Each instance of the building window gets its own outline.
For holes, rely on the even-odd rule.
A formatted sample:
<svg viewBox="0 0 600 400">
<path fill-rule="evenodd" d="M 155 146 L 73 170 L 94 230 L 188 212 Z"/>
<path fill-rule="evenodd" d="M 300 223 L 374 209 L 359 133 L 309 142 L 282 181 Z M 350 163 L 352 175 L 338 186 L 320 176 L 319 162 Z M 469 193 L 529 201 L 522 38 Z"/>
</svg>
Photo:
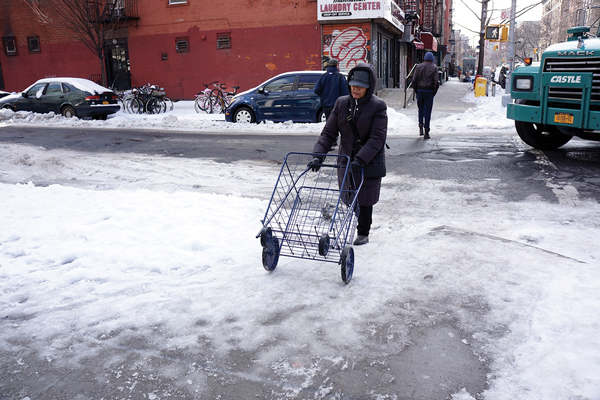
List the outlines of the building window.
<svg viewBox="0 0 600 400">
<path fill-rule="evenodd" d="M 187 37 L 180 37 L 175 39 L 176 52 L 179 53 L 185 53 L 189 52 L 189 38 Z"/>
<path fill-rule="evenodd" d="M 2 39 L 4 51 L 5 55 L 9 56 L 13 56 L 17 55 L 17 51 L 16 38 L 14 37 L 3 37 Z"/>
<path fill-rule="evenodd" d="M 217 49 L 227 49 L 231 48 L 231 34 L 229 33 L 217 33 Z"/>
<path fill-rule="evenodd" d="M 41 51 L 40 43 L 39 38 L 38 36 L 32 36 L 27 38 L 29 53 L 40 53 Z"/>
<path fill-rule="evenodd" d="M 168 4 L 171 5 L 187 4 L 188 1 L 186 0 L 168 0 Z"/>
</svg>

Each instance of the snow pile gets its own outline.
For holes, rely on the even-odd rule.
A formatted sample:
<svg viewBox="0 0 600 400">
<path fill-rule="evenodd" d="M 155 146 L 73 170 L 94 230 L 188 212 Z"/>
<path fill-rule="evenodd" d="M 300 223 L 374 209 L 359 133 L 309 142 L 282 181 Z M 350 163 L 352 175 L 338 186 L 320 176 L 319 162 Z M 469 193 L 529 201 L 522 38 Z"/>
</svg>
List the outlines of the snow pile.
<svg viewBox="0 0 600 400">
<path fill-rule="evenodd" d="M 323 128 L 324 123 L 294 123 L 290 121 L 283 123 L 264 122 L 257 124 L 238 124 L 225 122 L 223 114 L 213 114 L 197 113 L 194 108 L 193 101 L 179 101 L 174 104 L 174 109 L 158 115 L 118 113 L 109 116 L 106 121 L 96 120 L 82 120 L 75 118 L 68 119 L 60 115 L 48 114 L 44 117 L 28 112 L 22 112 L 14 114 L 6 114 L 0 118 L 4 124 L 12 124 L 16 126 L 28 126 L 41 124 L 51 127 L 88 127 L 96 129 L 108 128 L 147 129 L 190 131 L 205 133 L 226 133 L 253 132 L 263 134 L 319 134 Z M 438 131 L 442 130 L 446 133 L 459 132 L 470 132 L 477 133 L 507 129 L 514 130 L 514 121 L 506 119 L 506 109 L 501 106 L 502 89 L 498 89 L 496 96 L 475 98 L 472 91 L 467 94 L 463 101 L 476 104 L 473 108 L 464 113 L 454 114 L 444 117 L 438 115 L 435 109 L 438 99 L 434 101 L 432 128 Z M 418 127 L 415 105 L 410 109 L 400 109 L 388 108 L 388 133 L 389 137 L 413 136 Z M 466 84 L 454 79 L 444 83 L 443 91 L 453 86 L 463 90 Z"/>
</svg>

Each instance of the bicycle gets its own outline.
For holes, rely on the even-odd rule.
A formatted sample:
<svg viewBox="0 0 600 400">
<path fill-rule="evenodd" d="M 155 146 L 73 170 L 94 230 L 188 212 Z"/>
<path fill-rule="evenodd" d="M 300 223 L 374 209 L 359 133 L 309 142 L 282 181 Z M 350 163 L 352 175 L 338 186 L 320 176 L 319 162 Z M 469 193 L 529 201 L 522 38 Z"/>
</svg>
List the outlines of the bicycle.
<svg viewBox="0 0 600 400">
<path fill-rule="evenodd" d="M 123 99 L 124 109 L 127 112 L 138 114 L 145 113 L 154 114 L 165 113 L 168 107 L 171 111 L 173 108 L 173 103 L 170 99 L 166 97 L 166 93 L 162 89 L 155 85 L 148 84 L 138 88 L 132 89 L 131 93 Z"/>
<path fill-rule="evenodd" d="M 233 86 L 234 92 L 224 92 L 227 87 L 225 83 L 219 84 L 214 83 L 215 89 L 212 90 L 208 103 L 210 108 L 208 113 L 213 113 L 217 110 L 219 110 L 219 113 L 224 113 L 226 108 L 229 106 L 233 98 L 237 93 L 239 86 Z"/>
<path fill-rule="evenodd" d="M 208 112 L 209 107 L 209 103 L 208 101 L 212 91 L 208 86 L 218 83 L 218 81 L 215 81 L 208 84 L 203 84 L 206 88 L 195 96 L 194 107 L 197 113 L 201 111 Z"/>
</svg>

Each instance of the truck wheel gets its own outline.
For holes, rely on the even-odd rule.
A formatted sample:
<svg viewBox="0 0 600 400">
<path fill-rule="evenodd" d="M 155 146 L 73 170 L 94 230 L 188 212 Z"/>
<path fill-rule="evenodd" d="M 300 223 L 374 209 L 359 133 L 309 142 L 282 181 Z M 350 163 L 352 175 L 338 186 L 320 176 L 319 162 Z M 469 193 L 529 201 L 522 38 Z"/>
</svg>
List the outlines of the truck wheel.
<svg viewBox="0 0 600 400">
<path fill-rule="evenodd" d="M 545 150 L 553 150 L 562 146 L 571 140 L 572 136 L 562 134 L 556 127 L 520 121 L 515 121 L 515 126 L 518 134 L 525 143 L 535 148 Z"/>
</svg>

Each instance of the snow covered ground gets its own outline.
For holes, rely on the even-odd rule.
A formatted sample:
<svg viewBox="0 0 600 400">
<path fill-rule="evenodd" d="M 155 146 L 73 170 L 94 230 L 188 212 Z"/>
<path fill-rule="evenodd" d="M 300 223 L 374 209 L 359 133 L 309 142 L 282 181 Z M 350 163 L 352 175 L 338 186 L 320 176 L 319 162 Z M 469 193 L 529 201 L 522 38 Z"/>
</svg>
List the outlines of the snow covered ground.
<svg viewBox="0 0 600 400">
<path fill-rule="evenodd" d="M 371 244 L 356 248 L 356 267 L 352 283 L 343 285 L 337 265 L 281 257 L 274 273 L 263 271 L 257 235 L 279 168 L 261 163 L 218 164 L 207 160 L 121 154 L 92 154 L 0 143 L 0 352 L 15 356 L 3 361 L 11 381 L 35 368 L 32 357 L 57 368 L 77 368 L 106 348 L 127 349 L 142 340 L 145 354 L 184 352 L 199 361 L 205 345 L 224 358 L 236 351 L 252 354 L 252 366 L 235 366 L 229 374 L 266 382 L 284 382 L 266 398 L 342 398 L 346 390 L 318 377 L 333 369 L 352 371 L 354 348 L 374 363 L 382 363 L 391 354 L 401 353 L 413 340 L 411 330 L 416 327 L 450 324 L 461 332 L 460 339 L 489 367 L 488 388 L 480 395 L 487 400 L 541 399 L 600 399 L 600 252 L 600 205 L 588 200 L 576 206 L 534 198 L 508 203 L 500 195 L 503 181 L 459 183 L 391 175 L 384 179 L 381 202 L 375 207 Z M 0 124 L 196 130 L 319 133 L 322 124 L 265 124 L 242 127 L 189 111 L 191 102 L 182 102 L 168 115 L 139 117 L 120 113 L 106 121 L 82 121 L 54 116 L 2 112 Z M 496 98 L 474 99 L 474 109 L 435 122 L 444 133 L 486 129 L 501 132 L 512 128 Z M 203 360 L 176 371 L 167 368 L 158 372 L 193 395 L 202 395 L 211 374 L 210 361 Z M 127 372 L 128 351 L 115 352 L 103 367 L 114 376 L 130 373 L 123 392 L 138 398 L 168 398 L 159 389 L 142 391 L 134 368 Z M 414 119 L 390 109 L 390 134 L 402 136 L 407 126 L 417 126 Z M 399 393 L 371 387 L 360 399 L 399 399 Z M 475 394 L 464 389 L 453 392 L 454 400 L 474 400 Z M 308 396 L 301 390 L 317 385 L 319 389 Z M 27 399 L 30 394 L 24 387 L 19 398 Z M 28 181 L 48 182 L 37 186 Z"/>
<path fill-rule="evenodd" d="M 0 125 L 9 124 L 20 126 L 37 125 L 41 124 L 52 127 L 68 126 L 101 128 L 105 127 L 131 129 L 129 128 L 144 129 L 191 131 L 230 132 L 234 133 L 245 132 L 255 132 L 279 134 L 293 134 L 320 133 L 324 124 L 318 123 L 275 123 L 269 122 L 245 125 L 225 123 L 223 114 L 208 115 L 203 113 L 196 113 L 192 101 L 181 101 L 174 103 L 174 109 L 165 114 L 153 115 L 136 115 L 119 112 L 105 121 L 69 119 L 53 114 L 38 114 L 27 112 L 14 113 L 9 110 L 0 110 Z M 469 131 L 479 133 L 510 129 L 514 129 L 514 122 L 506 119 L 506 108 L 501 107 L 502 89 L 498 88 L 496 97 L 476 98 L 471 90 L 465 101 L 473 103 L 474 108 L 464 113 L 439 118 L 435 112 L 435 107 L 441 106 L 440 102 L 434 104 L 434 116 L 432 129 L 447 132 Z M 416 106 L 410 110 L 398 111 L 388 107 L 389 126 L 388 135 L 393 136 L 414 135 L 417 120 L 409 115 L 416 112 Z M 442 86 L 444 90 L 462 89 L 468 84 L 450 80 Z M 481 119 L 481 115 L 486 115 L 486 120 Z"/>
</svg>

